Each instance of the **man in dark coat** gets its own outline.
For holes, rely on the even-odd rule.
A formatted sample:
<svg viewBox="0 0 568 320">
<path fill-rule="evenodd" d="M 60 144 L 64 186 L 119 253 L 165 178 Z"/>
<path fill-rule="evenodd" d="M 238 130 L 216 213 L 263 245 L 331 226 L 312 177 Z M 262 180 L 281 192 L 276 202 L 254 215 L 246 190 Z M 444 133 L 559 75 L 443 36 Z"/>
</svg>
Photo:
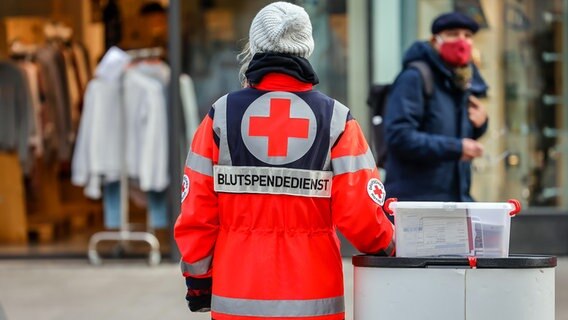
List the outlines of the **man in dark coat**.
<svg viewBox="0 0 568 320">
<path fill-rule="evenodd" d="M 432 38 L 428 41 L 414 43 L 405 54 L 403 62 L 404 69 L 397 78 L 391 89 L 386 108 L 385 123 L 385 134 L 388 150 L 385 187 L 388 197 L 394 197 L 404 201 L 474 201 L 470 195 L 471 175 L 471 161 L 475 158 L 482 156 L 483 147 L 477 140 L 485 133 L 488 123 L 487 113 L 478 98 L 486 94 L 487 86 L 475 66 L 471 61 L 472 37 L 479 29 L 478 24 L 467 16 L 454 12 L 441 15 L 432 23 Z M 418 68 L 408 65 L 415 61 L 421 61 L 428 66 L 430 76 L 428 80 Z M 433 89 L 430 95 L 425 93 L 424 81 L 433 82 Z"/>
</svg>

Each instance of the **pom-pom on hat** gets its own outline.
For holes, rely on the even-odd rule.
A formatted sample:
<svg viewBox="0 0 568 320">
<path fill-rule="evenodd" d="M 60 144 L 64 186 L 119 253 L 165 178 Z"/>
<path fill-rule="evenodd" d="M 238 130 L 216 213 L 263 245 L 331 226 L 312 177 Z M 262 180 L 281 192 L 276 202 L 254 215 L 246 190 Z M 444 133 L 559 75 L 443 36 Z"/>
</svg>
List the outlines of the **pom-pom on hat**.
<svg viewBox="0 0 568 320">
<path fill-rule="evenodd" d="M 275 2 L 266 6 L 258 12 L 252 22 L 249 33 L 249 37 L 250 49 L 252 54 L 263 52 L 272 52 L 289 54 L 307 58 L 311 55 L 314 49 L 314 43 L 312 35 L 312 27 L 309 16 L 305 10 L 301 7 L 287 2 Z"/>
<path fill-rule="evenodd" d="M 467 29 L 475 33 L 479 30 L 479 25 L 476 21 L 469 17 L 461 13 L 457 12 L 452 12 L 450 13 L 446 13 L 439 16 L 434 20 L 432 24 L 431 29 L 432 34 L 437 34 L 445 30 L 458 28 L 462 28 Z"/>
</svg>

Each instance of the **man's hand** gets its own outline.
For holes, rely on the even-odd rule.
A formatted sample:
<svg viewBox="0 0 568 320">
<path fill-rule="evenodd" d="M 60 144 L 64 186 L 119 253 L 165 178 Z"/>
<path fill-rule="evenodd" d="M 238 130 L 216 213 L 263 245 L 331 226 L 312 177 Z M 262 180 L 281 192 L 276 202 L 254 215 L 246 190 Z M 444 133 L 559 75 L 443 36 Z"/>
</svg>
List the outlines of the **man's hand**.
<svg viewBox="0 0 568 320">
<path fill-rule="evenodd" d="M 186 277 L 186 287 L 187 285 L 186 299 L 189 307 L 192 312 L 207 312 L 211 310 L 211 293 L 212 279 L 211 277 L 205 278 L 200 278 Z"/>
<path fill-rule="evenodd" d="M 464 138 L 463 140 L 462 138 L 462 155 L 461 160 L 464 161 L 470 161 L 474 159 L 475 158 L 480 157 L 484 154 L 483 153 L 484 148 L 482 144 L 474 140 L 468 138 Z"/>
<path fill-rule="evenodd" d="M 469 120 L 471 121 L 475 128 L 480 128 L 486 122 L 487 118 L 487 113 L 483 105 L 478 98 L 470 94 L 469 99 L 468 110 Z"/>
</svg>

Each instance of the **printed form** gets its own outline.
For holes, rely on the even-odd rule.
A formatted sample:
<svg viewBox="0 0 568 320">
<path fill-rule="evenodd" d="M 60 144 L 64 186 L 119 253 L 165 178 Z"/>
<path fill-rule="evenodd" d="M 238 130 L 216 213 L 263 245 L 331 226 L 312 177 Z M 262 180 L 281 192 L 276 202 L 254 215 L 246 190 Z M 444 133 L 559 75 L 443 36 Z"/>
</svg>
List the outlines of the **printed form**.
<svg viewBox="0 0 568 320">
<path fill-rule="evenodd" d="M 472 246 L 470 242 L 467 210 L 454 208 L 444 209 L 427 209 L 423 208 L 419 209 L 415 208 L 409 209 L 400 208 L 396 210 L 399 215 L 397 223 L 397 240 L 404 241 L 404 248 L 399 248 L 405 251 L 399 252 L 400 256 L 430 256 L 453 255 L 464 256 L 469 254 Z"/>
</svg>

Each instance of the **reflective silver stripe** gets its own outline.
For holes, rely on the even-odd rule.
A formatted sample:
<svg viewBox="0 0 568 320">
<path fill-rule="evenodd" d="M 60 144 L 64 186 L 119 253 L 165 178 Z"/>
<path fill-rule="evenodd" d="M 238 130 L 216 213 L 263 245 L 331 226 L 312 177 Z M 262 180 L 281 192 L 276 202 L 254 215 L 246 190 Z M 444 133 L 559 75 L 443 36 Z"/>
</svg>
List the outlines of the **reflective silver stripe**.
<svg viewBox="0 0 568 320">
<path fill-rule="evenodd" d="M 330 170 L 331 153 L 331 149 L 336 142 L 340 135 L 344 132 L 345 128 L 346 120 L 349 110 L 346 106 L 335 100 L 333 108 L 333 112 L 330 125 L 330 143 L 327 157 L 324 166 L 324 170 Z"/>
<path fill-rule="evenodd" d="M 214 190 L 217 192 L 240 193 L 281 194 L 312 197 L 323 197 L 328 198 L 331 196 L 332 172 L 328 171 L 317 171 L 296 169 L 277 167 L 246 167 L 214 166 Z"/>
<path fill-rule="evenodd" d="M 211 307 L 212 311 L 232 315 L 247 316 L 270 317 L 303 317 L 329 315 L 341 313 L 345 310 L 343 296 L 324 299 L 300 300 L 259 300 L 230 298 L 212 295 L 212 302 Z"/>
<path fill-rule="evenodd" d="M 331 169 L 331 151 L 330 149 L 327 153 L 325 161 L 323 168 L 323 170 L 328 171 L 332 170 Z"/>
<path fill-rule="evenodd" d="M 213 164 L 212 160 L 190 151 L 186 160 L 186 166 L 193 170 L 205 175 L 213 177 Z"/>
<path fill-rule="evenodd" d="M 215 132 L 219 138 L 219 164 L 227 165 L 231 165 L 231 160 L 230 153 L 228 145 L 227 130 L 227 121 L 226 117 L 227 101 L 227 94 L 216 101 L 213 106 L 215 110 L 214 118 L 213 123 L 213 128 Z"/>
<path fill-rule="evenodd" d="M 180 263 L 180 265 L 182 273 L 189 273 L 190 275 L 197 276 L 205 274 L 209 271 L 211 265 L 212 257 L 213 256 L 209 256 L 192 264 L 187 263 L 182 260 Z"/>
<path fill-rule="evenodd" d="M 357 156 L 345 156 L 337 158 L 331 160 L 333 169 L 334 175 L 337 175 L 345 173 L 350 173 L 355 172 L 360 170 L 369 169 L 373 170 L 376 166 L 375 161 L 370 149 L 367 149 L 367 152 L 365 154 Z"/>
</svg>

